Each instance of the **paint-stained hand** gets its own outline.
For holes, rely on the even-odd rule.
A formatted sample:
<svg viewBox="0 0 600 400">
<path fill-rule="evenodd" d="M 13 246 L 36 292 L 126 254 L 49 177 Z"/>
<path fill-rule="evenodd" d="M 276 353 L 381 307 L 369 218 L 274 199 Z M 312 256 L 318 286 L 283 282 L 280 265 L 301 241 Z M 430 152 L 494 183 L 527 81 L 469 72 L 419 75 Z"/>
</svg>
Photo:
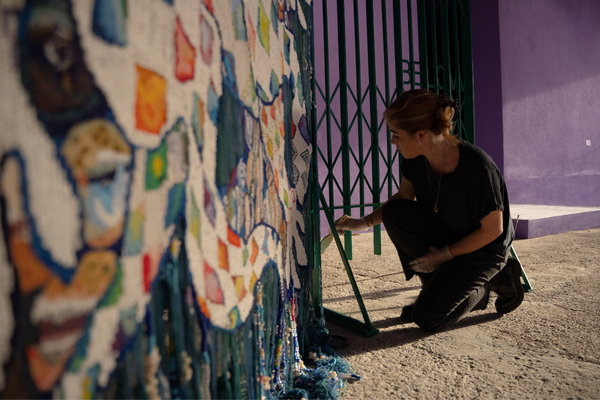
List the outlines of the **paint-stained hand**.
<svg viewBox="0 0 600 400">
<path fill-rule="evenodd" d="M 443 263 L 451 260 L 454 258 L 450 253 L 449 246 L 440 249 L 431 245 L 429 253 L 419 258 L 415 259 L 409 263 L 412 270 L 416 272 L 425 273 L 430 273 L 437 269 Z"/>
</svg>

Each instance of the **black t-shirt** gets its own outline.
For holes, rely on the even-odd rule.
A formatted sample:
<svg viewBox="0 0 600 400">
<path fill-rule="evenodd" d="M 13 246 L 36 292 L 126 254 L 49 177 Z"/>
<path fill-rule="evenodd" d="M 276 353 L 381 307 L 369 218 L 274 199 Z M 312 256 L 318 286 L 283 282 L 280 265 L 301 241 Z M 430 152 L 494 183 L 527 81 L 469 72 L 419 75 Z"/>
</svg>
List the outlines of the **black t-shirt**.
<svg viewBox="0 0 600 400">
<path fill-rule="evenodd" d="M 514 232 L 510 215 L 508 194 L 503 176 L 494 162 L 484 151 L 472 144 L 462 141 L 458 144 L 460 155 L 457 167 L 452 173 L 442 176 L 440 181 L 438 176 L 433 175 L 425 157 L 421 155 L 412 159 L 404 159 L 401 167 L 402 175 L 413 184 L 417 200 L 427 209 L 433 211 L 439 187 L 439 197 L 437 204 L 438 212 L 434 214 L 455 234 L 454 241 L 459 240 L 480 227 L 480 221 L 491 212 L 497 210 L 503 210 L 503 233 L 492 242 L 482 248 L 502 256 L 511 244 L 514 237 Z"/>
</svg>

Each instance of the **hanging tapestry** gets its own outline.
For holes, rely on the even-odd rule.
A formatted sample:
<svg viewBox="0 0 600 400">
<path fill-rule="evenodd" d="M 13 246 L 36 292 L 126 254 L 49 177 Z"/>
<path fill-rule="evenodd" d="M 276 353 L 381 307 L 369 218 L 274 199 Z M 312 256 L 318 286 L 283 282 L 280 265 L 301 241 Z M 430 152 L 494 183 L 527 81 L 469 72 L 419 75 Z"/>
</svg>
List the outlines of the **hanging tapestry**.
<svg viewBox="0 0 600 400">
<path fill-rule="evenodd" d="M 311 142 L 309 132 L 311 92 L 310 29 L 312 12 L 309 0 L 31 0 L 0 2 L 0 131 L 0 193 L 3 242 L 0 251 L 0 389 L 2 397 L 109 398 L 267 398 L 306 395 L 308 389 L 328 383 L 330 398 L 343 383 L 330 371 L 319 377 L 301 362 L 323 322 L 312 305 L 311 286 L 312 263 L 307 255 Z"/>
</svg>

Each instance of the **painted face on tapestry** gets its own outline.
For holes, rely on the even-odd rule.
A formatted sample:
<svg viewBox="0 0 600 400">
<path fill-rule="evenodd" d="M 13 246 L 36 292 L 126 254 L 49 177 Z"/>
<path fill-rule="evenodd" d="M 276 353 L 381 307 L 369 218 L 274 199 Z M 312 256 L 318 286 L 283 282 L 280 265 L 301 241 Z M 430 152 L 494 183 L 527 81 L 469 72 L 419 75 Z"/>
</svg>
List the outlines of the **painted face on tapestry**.
<svg viewBox="0 0 600 400">
<path fill-rule="evenodd" d="M 16 334 L 21 337 L 15 351 L 22 351 L 25 356 L 31 379 L 38 391 L 42 393 L 50 390 L 62 373 L 84 330 L 91 312 L 106 292 L 114 278 L 117 267 L 117 254 L 110 250 L 84 252 L 70 281 L 63 280 L 60 273 L 39 256 L 34 245 L 35 232 L 30 223 L 30 213 L 26 208 L 25 193 L 21 190 L 24 175 L 22 165 L 16 157 L 7 157 L 4 162 L 1 178 L 2 195 L 5 206 L 5 222 L 8 227 L 8 242 L 9 256 L 17 276 L 19 296 L 23 299 L 23 306 L 26 310 L 16 310 L 23 315 L 29 315 L 29 319 L 24 326 L 17 326 Z M 8 390 L 12 384 L 20 386 L 23 381 L 9 376 L 7 380 Z M 19 362 L 14 358 L 9 365 L 8 371 L 17 371 L 17 368 L 11 368 L 10 364 Z M 34 393 L 28 388 L 24 393 Z M 19 357 L 17 353 L 13 357 Z"/>
<path fill-rule="evenodd" d="M 131 150 L 107 109 L 105 100 L 84 63 L 69 3 L 58 1 L 50 9 L 43 3 L 28 3 L 20 21 L 24 33 L 20 40 L 20 64 L 24 86 L 48 135 L 55 140 L 61 165 L 73 184 L 74 193 L 80 205 L 83 240 L 75 267 L 62 265 L 40 246 L 41 241 L 34 217 L 28 207 L 29 190 L 25 177 L 25 161 L 17 153 L 5 157 L 0 178 L 5 208 L 3 213 L 8 232 L 9 259 L 16 273 L 19 297 L 23 299 L 16 315 L 30 316 L 24 324 L 17 324 L 14 335 L 19 338 L 9 362 L 6 390 L 38 397 L 50 391 L 61 377 L 90 322 L 91 315 L 114 281 L 119 266 L 118 253 L 114 246 L 122 239 L 132 159 Z M 21 379 L 9 375 L 19 370 L 15 365 L 26 365 L 30 376 Z"/>
<path fill-rule="evenodd" d="M 122 236 L 125 211 L 125 198 L 130 181 L 129 174 L 125 171 L 131 161 L 131 152 L 129 147 L 118 131 L 115 125 L 105 119 L 95 119 L 78 124 L 71 129 L 61 149 L 63 155 L 77 186 L 77 191 L 83 202 L 84 220 L 84 242 L 94 248 L 105 248 L 112 245 Z"/>
<path fill-rule="evenodd" d="M 13 51 L 17 63 L 1 63 L 0 86 L 17 88 L 18 109 L 11 148 L 0 155 L 0 215 L 6 246 L 0 277 L 10 276 L 14 287 L 0 284 L 0 310 L 8 303 L 14 313 L 0 330 L 0 395 L 31 398 L 64 397 L 82 398 L 109 397 L 115 385 L 130 384 L 118 374 L 134 375 L 149 398 L 175 396 L 213 398 L 208 387 L 202 396 L 185 396 L 183 391 L 168 393 L 172 379 L 160 359 L 181 360 L 181 387 L 192 385 L 202 372 L 208 386 L 225 374 L 215 370 L 210 340 L 214 326 L 228 339 L 247 328 L 249 342 L 256 341 L 263 323 L 254 318 L 262 307 L 262 287 L 267 288 L 265 299 L 283 307 L 269 321 L 292 352 L 300 347 L 288 333 L 285 304 L 305 282 L 304 213 L 312 148 L 306 114 L 310 78 L 306 61 L 310 1 L 301 4 L 287 1 L 212 1 L 180 2 L 157 0 L 139 3 L 123 0 L 26 0 L 6 3 L 0 0 L 0 13 L 12 23 L 2 35 L 15 39 L 13 45 L 0 46 L 0 58 Z M 186 293 L 185 305 L 176 313 L 177 300 L 164 302 L 167 291 Z M 242 377 L 245 382 L 268 382 L 268 370 L 256 380 Z M 192 325 L 204 339 L 187 340 Z M 235 35 L 222 34 L 231 21 Z M 279 362 L 286 365 L 285 346 Z M 185 348 L 175 341 L 186 340 Z"/>
</svg>

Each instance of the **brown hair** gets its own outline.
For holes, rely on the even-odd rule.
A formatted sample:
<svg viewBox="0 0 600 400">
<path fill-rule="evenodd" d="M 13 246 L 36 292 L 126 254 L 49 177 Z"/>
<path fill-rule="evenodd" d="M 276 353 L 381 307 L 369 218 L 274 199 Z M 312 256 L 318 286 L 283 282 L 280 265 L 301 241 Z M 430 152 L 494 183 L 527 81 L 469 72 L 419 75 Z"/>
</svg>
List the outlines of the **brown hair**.
<svg viewBox="0 0 600 400">
<path fill-rule="evenodd" d="M 437 135 L 442 135 L 445 141 L 452 143 L 458 143 L 457 137 L 451 134 L 454 124 L 454 118 L 456 114 L 460 109 L 457 102 L 444 95 L 439 95 L 433 92 L 421 89 L 415 89 L 403 93 L 392 102 L 384 112 L 383 116 L 389 126 L 395 129 L 402 129 L 413 135 L 422 130 L 427 130 Z"/>
</svg>

